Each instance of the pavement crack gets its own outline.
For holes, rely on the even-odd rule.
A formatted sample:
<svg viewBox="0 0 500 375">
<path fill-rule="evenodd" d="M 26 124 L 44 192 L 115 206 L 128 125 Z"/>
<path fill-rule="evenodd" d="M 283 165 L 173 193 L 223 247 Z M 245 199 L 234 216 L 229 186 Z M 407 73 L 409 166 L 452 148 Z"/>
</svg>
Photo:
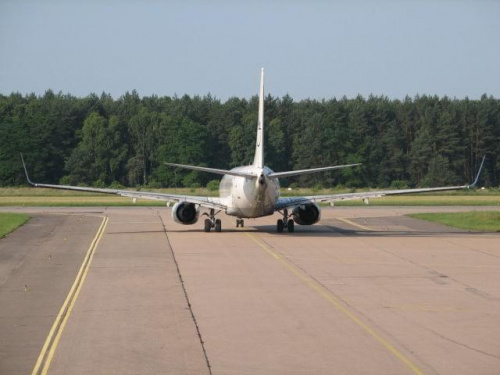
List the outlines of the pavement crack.
<svg viewBox="0 0 500 375">
<path fill-rule="evenodd" d="M 484 351 L 485 350 L 478 349 L 463 343 L 448 337 L 432 329 L 413 320 L 409 320 L 406 316 L 396 313 L 395 314 L 403 318 L 404 320 L 409 321 L 423 330 L 427 331 L 432 334 L 440 338 L 453 344 L 464 348 L 481 354 L 493 358 L 500 359 L 500 356 L 495 354 Z"/>
<path fill-rule="evenodd" d="M 426 272 L 431 275 L 429 279 L 438 284 L 445 285 L 448 284 L 440 279 L 446 279 L 459 285 L 463 287 L 465 291 L 473 293 L 475 296 L 489 300 L 495 300 L 495 298 L 489 294 L 483 291 L 477 289 L 451 276 L 445 275 L 429 266 L 420 263 L 412 260 L 376 245 L 370 245 L 379 251 L 399 259 L 407 263 L 427 271 Z"/>
<path fill-rule="evenodd" d="M 176 267 L 178 276 L 181 284 L 184 295 L 186 299 L 187 305 L 191 315 L 193 322 L 195 326 L 202 350 L 209 374 L 212 375 L 212 369 L 210 363 L 201 333 L 199 326 L 196 319 L 185 285 L 175 254 L 171 245 L 166 226 L 164 221 L 160 214 L 157 211 L 157 214 L 162 224 L 164 233 Z"/>
</svg>

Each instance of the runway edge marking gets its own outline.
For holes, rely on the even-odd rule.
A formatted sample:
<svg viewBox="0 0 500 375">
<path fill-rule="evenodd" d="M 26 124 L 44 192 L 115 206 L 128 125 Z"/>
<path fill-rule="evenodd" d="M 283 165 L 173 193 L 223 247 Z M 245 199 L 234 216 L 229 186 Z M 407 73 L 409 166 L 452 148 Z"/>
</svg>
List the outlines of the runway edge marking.
<svg viewBox="0 0 500 375">
<path fill-rule="evenodd" d="M 262 249 L 269 255 L 273 257 L 277 260 L 289 271 L 296 276 L 306 285 L 315 291 L 331 304 L 355 323 L 378 342 L 417 375 L 423 375 L 422 370 L 414 364 L 402 353 L 398 350 L 388 341 L 367 324 L 365 323 L 340 302 L 334 294 L 314 280 L 306 275 L 298 268 L 287 260 L 282 256 L 274 251 L 264 244 L 253 235 L 247 232 L 244 233 L 250 238 Z"/>
<path fill-rule="evenodd" d="M 109 219 L 108 217 L 102 217 L 103 219 L 98 231 L 86 253 L 85 257 L 74 282 L 55 320 L 40 353 L 31 375 L 47 374 L 49 368 L 56 349 L 60 340 L 61 335 L 75 303 L 87 274 L 96 249 L 99 242 L 103 235 Z"/>
</svg>

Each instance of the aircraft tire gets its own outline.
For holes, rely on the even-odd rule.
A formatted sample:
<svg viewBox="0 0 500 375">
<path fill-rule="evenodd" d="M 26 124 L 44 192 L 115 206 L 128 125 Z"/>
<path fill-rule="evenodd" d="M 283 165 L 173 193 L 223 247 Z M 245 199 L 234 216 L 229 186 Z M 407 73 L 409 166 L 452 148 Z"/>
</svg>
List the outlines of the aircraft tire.
<svg viewBox="0 0 500 375">
<path fill-rule="evenodd" d="M 215 223 L 215 231 L 217 232 L 221 232 L 221 220 L 219 219 L 217 219 Z"/>
<path fill-rule="evenodd" d="M 289 233 L 293 233 L 294 231 L 294 221 L 291 219 L 288 220 L 287 229 Z"/>
<path fill-rule="evenodd" d="M 209 219 L 205 219 L 204 224 L 204 231 L 206 232 L 210 232 L 211 228 L 211 221 Z"/>
<path fill-rule="evenodd" d="M 284 228 L 284 224 L 282 219 L 279 219 L 277 222 L 277 231 L 278 233 L 282 233 Z"/>
</svg>

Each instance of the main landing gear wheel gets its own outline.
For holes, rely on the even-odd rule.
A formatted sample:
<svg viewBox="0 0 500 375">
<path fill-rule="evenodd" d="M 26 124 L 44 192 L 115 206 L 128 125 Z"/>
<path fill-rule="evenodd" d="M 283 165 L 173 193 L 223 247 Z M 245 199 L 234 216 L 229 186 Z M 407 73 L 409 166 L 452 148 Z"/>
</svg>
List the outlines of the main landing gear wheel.
<svg viewBox="0 0 500 375">
<path fill-rule="evenodd" d="M 210 209 L 210 214 L 204 213 L 203 215 L 209 216 L 208 217 L 204 222 L 204 231 L 206 232 L 210 232 L 213 227 L 216 233 L 217 232 L 221 232 L 221 220 L 219 219 L 215 219 L 216 214 L 214 209 Z M 219 213 L 220 211 L 216 212 Z"/>
<path fill-rule="evenodd" d="M 277 222 L 277 231 L 278 233 L 282 233 L 284 228 L 284 223 L 282 219 L 279 219 Z"/>
<path fill-rule="evenodd" d="M 210 232 L 212 225 L 210 219 L 205 219 L 204 224 L 204 231 L 206 232 Z"/>
<path fill-rule="evenodd" d="M 288 209 L 284 209 L 283 212 L 283 219 L 279 219 L 277 222 L 277 232 L 281 234 L 284 230 L 285 227 L 289 233 L 293 233 L 294 231 L 294 223 L 293 219 L 289 219 L 288 213 Z"/>
<path fill-rule="evenodd" d="M 237 219 L 236 222 L 236 226 L 237 228 L 241 226 L 243 229 L 244 225 L 244 220 L 242 219 Z"/>
</svg>

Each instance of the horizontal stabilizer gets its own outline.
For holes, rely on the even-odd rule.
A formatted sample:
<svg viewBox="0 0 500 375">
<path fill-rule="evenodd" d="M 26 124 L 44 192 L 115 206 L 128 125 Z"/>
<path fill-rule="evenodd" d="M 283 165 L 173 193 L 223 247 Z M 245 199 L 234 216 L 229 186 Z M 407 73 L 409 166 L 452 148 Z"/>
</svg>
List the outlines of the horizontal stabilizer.
<svg viewBox="0 0 500 375">
<path fill-rule="evenodd" d="M 299 175 L 322 172 L 332 170 L 346 168 L 361 165 L 361 163 L 358 163 L 354 164 L 350 164 L 325 167 L 308 169 L 291 171 L 281 172 L 274 172 L 269 175 L 269 177 L 274 178 L 281 178 Z"/>
<path fill-rule="evenodd" d="M 257 176 L 255 175 L 250 173 L 246 173 L 233 170 L 227 170 L 219 169 L 204 167 L 188 165 L 177 164 L 173 163 L 169 163 L 165 162 L 166 165 L 183 168 L 188 169 L 201 171 L 206 172 L 223 175 L 229 175 L 248 178 L 254 178 Z"/>
</svg>

